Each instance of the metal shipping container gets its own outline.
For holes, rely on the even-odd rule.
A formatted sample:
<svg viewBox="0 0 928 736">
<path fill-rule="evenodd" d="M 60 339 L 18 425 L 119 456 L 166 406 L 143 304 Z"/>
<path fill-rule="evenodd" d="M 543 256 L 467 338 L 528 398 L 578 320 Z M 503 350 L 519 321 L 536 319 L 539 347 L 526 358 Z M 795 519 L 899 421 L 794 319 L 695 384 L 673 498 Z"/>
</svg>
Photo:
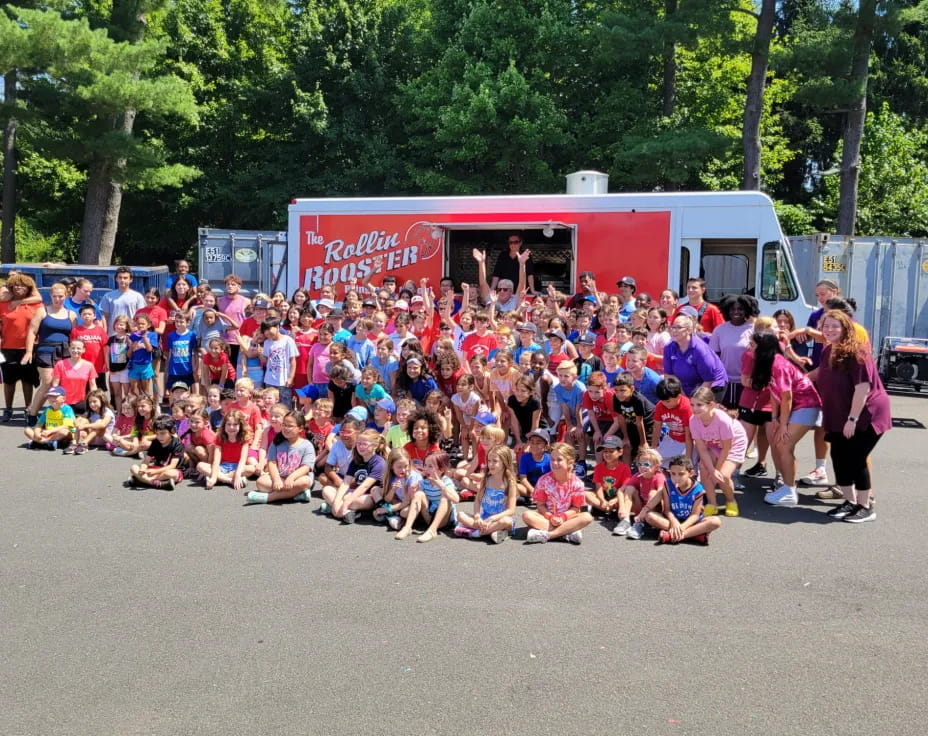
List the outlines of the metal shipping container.
<svg viewBox="0 0 928 736">
<path fill-rule="evenodd" d="M 287 271 L 287 233 L 281 232 L 227 230 L 208 228 L 198 228 L 199 264 L 198 278 L 209 282 L 215 291 L 221 291 L 224 278 L 233 272 L 243 280 L 242 292 L 250 295 L 260 291 L 270 294 L 281 284 L 281 275 Z"/>
<path fill-rule="evenodd" d="M 12 269 L 33 278 L 44 299 L 48 301 L 51 286 L 65 277 L 86 278 L 94 284 L 94 300 L 98 302 L 106 292 L 116 288 L 115 273 L 119 266 L 100 266 L 83 264 L 3 263 L 0 268 L 3 274 L 8 274 Z M 143 293 L 150 288 L 156 288 L 163 294 L 169 274 L 168 266 L 130 266 L 133 278 L 132 288 L 137 291 Z"/>
<path fill-rule="evenodd" d="M 855 298 L 858 306 L 856 318 L 869 331 L 875 351 L 887 336 L 928 338 L 928 239 L 877 237 L 849 237 L 825 234 L 808 236 L 793 236 L 789 238 L 804 294 L 814 294 L 815 282 L 826 278 L 836 280 L 844 294 Z"/>
</svg>

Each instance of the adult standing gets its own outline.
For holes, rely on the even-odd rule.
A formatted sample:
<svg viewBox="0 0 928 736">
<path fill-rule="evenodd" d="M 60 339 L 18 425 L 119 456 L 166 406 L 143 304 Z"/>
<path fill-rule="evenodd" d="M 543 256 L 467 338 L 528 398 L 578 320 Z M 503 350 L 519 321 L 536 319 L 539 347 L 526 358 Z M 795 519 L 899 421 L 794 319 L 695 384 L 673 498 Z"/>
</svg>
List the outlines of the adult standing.
<svg viewBox="0 0 928 736">
<path fill-rule="evenodd" d="M 689 317 L 681 315 L 675 319 L 670 329 L 671 341 L 664 350 L 664 372 L 668 375 L 674 375 L 681 381 L 685 395 L 690 396 L 697 387 L 703 386 L 712 390 L 719 402 L 723 396 L 728 379 L 728 374 L 718 355 L 714 353 L 704 341 L 698 337 L 694 338 L 695 328 L 694 321 Z"/>
<path fill-rule="evenodd" d="M 113 322 L 117 316 L 125 316 L 132 320 L 137 310 L 144 308 L 147 304 L 142 294 L 130 288 L 132 281 L 131 269 L 125 266 L 120 266 L 115 273 L 115 280 L 117 288 L 108 292 L 102 299 L 99 306 L 104 318 L 104 326 L 109 336 L 114 335 Z"/>
<path fill-rule="evenodd" d="M 827 441 L 831 443 L 831 456 L 837 484 L 843 493 L 845 503 L 827 513 L 831 517 L 853 523 L 874 521 L 877 517 L 872 504 L 872 487 L 869 457 L 882 435 L 892 427 L 892 421 L 889 398 L 882 384 L 867 343 L 861 341 L 850 317 L 840 310 L 829 310 L 822 316 L 821 331 L 826 341 L 819 367 L 809 375 L 817 383 L 823 404 L 823 421 Z"/>
<path fill-rule="evenodd" d="M 495 290 L 501 280 L 507 279 L 514 284 L 518 284 L 520 277 L 520 254 L 523 244 L 522 236 L 518 233 L 510 233 L 507 240 L 508 250 L 500 254 L 495 263 L 490 284 L 490 288 Z M 534 272 L 534 264 L 530 258 L 525 259 L 525 274 L 527 290 L 531 293 L 535 293 Z"/>
<path fill-rule="evenodd" d="M 637 288 L 637 284 L 635 278 L 631 276 L 624 276 L 615 284 L 619 290 L 619 296 L 622 303 L 619 313 L 619 318 L 621 322 L 627 322 L 630 318 L 637 308 L 636 304 L 635 295 Z"/>
<path fill-rule="evenodd" d="M 78 278 L 70 289 L 70 295 L 65 299 L 64 306 L 69 310 L 79 315 L 82 307 L 86 305 L 90 305 L 94 307 L 95 312 L 94 317 L 94 321 L 98 326 L 102 326 L 102 314 L 99 307 L 91 297 L 94 289 L 93 283 L 88 278 Z"/>
<path fill-rule="evenodd" d="M 26 275 L 17 273 L 10 276 L 6 283 L 6 291 L 0 299 L 0 346 L 4 360 L 2 365 L 5 405 L 1 421 L 5 423 L 11 421 L 13 412 L 12 407 L 17 383 L 22 382 L 22 388 L 26 406 L 31 404 L 35 387 L 39 385 L 38 373 L 34 363 L 30 362 L 26 363 L 22 362 L 27 346 L 27 336 L 34 316 L 42 305 L 41 297 L 33 279 Z"/>
<path fill-rule="evenodd" d="M 45 401 L 47 392 L 52 385 L 54 365 L 68 356 L 71 331 L 77 322 L 77 316 L 63 305 L 68 293 L 67 286 L 57 282 L 50 289 L 51 302 L 49 306 L 40 306 L 32 318 L 26 338 L 25 352 L 21 361 L 25 365 L 35 361 L 40 383 L 27 410 L 27 426 L 35 426 L 38 413 Z"/>
<path fill-rule="evenodd" d="M 564 308 L 568 313 L 574 309 L 581 309 L 584 302 L 590 301 L 598 307 L 600 306 L 600 299 L 597 289 L 595 279 L 595 273 L 591 271 L 582 271 L 579 276 L 579 291 L 571 296 L 567 301 Z"/>
<path fill-rule="evenodd" d="M 694 277 L 687 280 L 687 305 L 693 308 L 696 312 L 696 317 L 704 333 L 710 334 L 725 321 L 724 317 L 718 307 L 705 300 L 706 289 L 706 280 Z M 678 307 L 677 314 L 678 314 L 683 307 Z"/>
<path fill-rule="evenodd" d="M 750 345 L 754 330 L 752 321 L 759 315 L 759 305 L 753 297 L 745 295 L 728 295 L 720 302 L 720 309 L 726 321 L 715 329 L 709 338 L 709 348 L 719 355 L 728 375 L 728 384 L 721 403 L 729 410 L 736 410 L 739 406 L 740 395 L 743 388 L 741 381 L 742 357 Z"/>
<path fill-rule="evenodd" d="M 165 286 L 166 290 L 170 290 L 178 278 L 185 278 L 190 285 L 195 289 L 198 285 L 198 279 L 191 272 L 191 268 L 189 262 L 184 259 L 180 259 L 175 262 L 175 273 L 170 275 L 167 280 Z"/>
</svg>

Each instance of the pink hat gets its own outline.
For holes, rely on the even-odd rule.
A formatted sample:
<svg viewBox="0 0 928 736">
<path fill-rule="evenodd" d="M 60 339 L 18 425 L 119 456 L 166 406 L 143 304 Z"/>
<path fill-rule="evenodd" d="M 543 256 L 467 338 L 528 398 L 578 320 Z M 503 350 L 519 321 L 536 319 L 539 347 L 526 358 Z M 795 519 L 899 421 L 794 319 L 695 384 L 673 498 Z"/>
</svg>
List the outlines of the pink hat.
<svg viewBox="0 0 928 736">
<path fill-rule="evenodd" d="M 395 310 L 408 311 L 409 306 L 405 300 L 400 299 L 395 302 L 394 307 Z"/>
</svg>

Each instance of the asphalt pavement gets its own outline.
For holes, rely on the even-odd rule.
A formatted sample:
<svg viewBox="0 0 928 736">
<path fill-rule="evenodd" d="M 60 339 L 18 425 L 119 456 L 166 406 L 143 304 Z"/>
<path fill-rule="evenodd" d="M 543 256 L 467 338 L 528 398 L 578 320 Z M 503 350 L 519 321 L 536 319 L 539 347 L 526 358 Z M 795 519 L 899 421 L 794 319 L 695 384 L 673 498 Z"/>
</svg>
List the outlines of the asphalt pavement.
<svg viewBox="0 0 928 736">
<path fill-rule="evenodd" d="M 318 496 L 309 503 L 245 507 L 240 492 L 182 484 L 174 492 L 123 489 L 130 461 L 98 453 L 75 457 L 21 449 L 21 424 L 0 426 L 3 510 L 0 525 L 0 734 L 7 736 L 68 734 L 622 734 L 925 734 L 928 663 L 928 569 L 923 528 L 928 514 L 928 397 L 893 397 L 896 425 L 874 451 L 877 522 L 855 525 L 827 520 L 828 504 L 805 492 L 795 510 L 765 507 L 761 482 L 750 480 L 740 499 L 742 518 L 726 519 L 709 546 L 663 546 L 611 536 L 608 527 L 594 522 L 579 548 L 562 542 L 528 546 L 515 539 L 498 546 L 444 536 L 429 544 L 395 540 L 386 528 L 364 523 L 347 526 L 316 514 Z M 811 439 L 801 445 L 800 471 L 811 469 Z"/>
</svg>

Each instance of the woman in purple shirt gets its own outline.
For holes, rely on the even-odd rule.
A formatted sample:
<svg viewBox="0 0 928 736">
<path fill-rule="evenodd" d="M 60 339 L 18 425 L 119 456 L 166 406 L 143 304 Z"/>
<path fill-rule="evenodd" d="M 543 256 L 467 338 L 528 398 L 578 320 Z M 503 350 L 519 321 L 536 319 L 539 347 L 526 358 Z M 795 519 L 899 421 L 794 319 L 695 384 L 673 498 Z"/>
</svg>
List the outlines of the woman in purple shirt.
<svg viewBox="0 0 928 736">
<path fill-rule="evenodd" d="M 694 321 L 689 317 L 680 314 L 670 327 L 671 341 L 664 349 L 664 373 L 675 376 L 680 380 L 686 395 L 691 396 L 694 390 L 701 385 L 711 389 L 719 402 L 723 397 L 728 376 L 725 368 L 717 354 L 713 352 L 703 340 L 694 338 Z"/>
<path fill-rule="evenodd" d="M 872 507 L 869 456 L 883 433 L 891 428 L 892 420 L 889 399 L 879 377 L 868 345 L 860 340 L 850 318 L 841 310 L 830 310 L 824 313 L 821 329 L 826 341 L 819 366 L 810 376 L 817 384 L 823 403 L 823 423 L 827 439 L 831 444 L 831 456 L 837 483 L 846 499 L 841 506 L 828 512 L 829 517 L 855 523 L 874 521 L 877 517 Z"/>
</svg>

